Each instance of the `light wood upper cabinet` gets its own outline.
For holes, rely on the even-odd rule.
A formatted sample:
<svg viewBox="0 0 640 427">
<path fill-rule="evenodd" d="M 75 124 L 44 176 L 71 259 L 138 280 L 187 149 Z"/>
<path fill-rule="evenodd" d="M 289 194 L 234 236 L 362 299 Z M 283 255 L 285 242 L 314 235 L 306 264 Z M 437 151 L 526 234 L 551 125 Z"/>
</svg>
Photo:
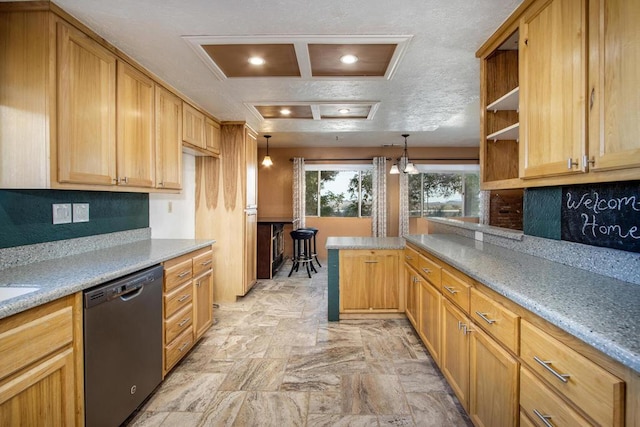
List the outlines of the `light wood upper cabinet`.
<svg viewBox="0 0 640 427">
<path fill-rule="evenodd" d="M 155 110 L 156 116 L 155 120 L 156 176 L 156 187 L 166 189 L 181 189 L 182 167 L 182 100 L 161 86 L 155 85 Z"/>
<path fill-rule="evenodd" d="M 520 59 L 520 177 L 525 178 L 581 173 L 586 170 L 583 160 L 586 145 L 585 98 L 586 76 L 586 13 L 585 0 L 554 0 L 536 3 L 524 14 L 520 27 L 520 39 L 519 43 Z"/>
<path fill-rule="evenodd" d="M 182 136 L 182 141 L 197 147 L 205 149 L 206 148 L 205 135 L 205 115 L 189 104 L 183 101 L 182 112 L 183 121 Z"/>
<path fill-rule="evenodd" d="M 205 122 L 204 126 L 205 132 L 205 136 L 206 150 L 210 152 L 215 156 L 220 156 L 220 144 L 221 132 L 219 124 L 208 117 L 205 117 Z"/>
<path fill-rule="evenodd" d="M 118 61 L 117 74 L 118 79 L 117 90 L 117 167 L 118 185 L 123 185 L 139 187 L 155 187 L 154 96 L 154 83 L 151 79 L 125 62 Z"/>
<path fill-rule="evenodd" d="M 62 183 L 71 183 L 105 185 L 114 185 L 116 178 L 116 57 L 99 44 L 80 31 L 62 22 L 57 23 L 58 92 L 58 143 L 57 147 L 58 171 L 58 181 Z"/>
<path fill-rule="evenodd" d="M 640 2 L 624 0 L 590 0 L 589 5 L 589 39 L 590 43 L 589 64 L 589 168 L 593 171 L 601 171 L 634 167 L 640 167 L 640 121 L 637 116 L 640 109 L 640 98 L 637 93 L 640 79 Z"/>
</svg>

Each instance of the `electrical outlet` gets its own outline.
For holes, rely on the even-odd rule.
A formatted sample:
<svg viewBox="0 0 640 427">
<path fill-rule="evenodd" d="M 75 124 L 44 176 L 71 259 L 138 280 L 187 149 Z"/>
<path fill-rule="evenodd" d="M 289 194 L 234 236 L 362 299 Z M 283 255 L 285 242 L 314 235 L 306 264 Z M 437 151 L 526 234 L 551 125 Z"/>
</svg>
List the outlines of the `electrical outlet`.
<svg viewBox="0 0 640 427">
<path fill-rule="evenodd" d="M 53 224 L 64 224 L 73 222 L 72 221 L 71 206 L 70 202 L 65 204 L 52 204 L 52 212 Z"/>
<path fill-rule="evenodd" d="M 84 222 L 89 222 L 89 203 L 73 203 L 73 223 Z"/>
</svg>

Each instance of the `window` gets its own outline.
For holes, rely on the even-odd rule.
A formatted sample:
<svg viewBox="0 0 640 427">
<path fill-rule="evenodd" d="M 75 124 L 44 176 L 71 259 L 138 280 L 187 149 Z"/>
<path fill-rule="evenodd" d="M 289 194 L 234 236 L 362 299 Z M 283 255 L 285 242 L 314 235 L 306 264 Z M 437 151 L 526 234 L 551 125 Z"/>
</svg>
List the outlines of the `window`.
<svg viewBox="0 0 640 427">
<path fill-rule="evenodd" d="M 306 185 L 305 192 L 306 216 L 334 217 L 370 217 L 372 209 L 372 167 L 361 165 L 342 166 L 326 165 L 305 165 L 305 177 Z"/>
<path fill-rule="evenodd" d="M 443 217 L 479 216 L 479 174 L 477 165 L 461 165 L 457 166 L 441 165 L 419 165 L 420 174 L 408 175 L 409 193 L 409 212 L 412 217 L 428 216 Z"/>
</svg>

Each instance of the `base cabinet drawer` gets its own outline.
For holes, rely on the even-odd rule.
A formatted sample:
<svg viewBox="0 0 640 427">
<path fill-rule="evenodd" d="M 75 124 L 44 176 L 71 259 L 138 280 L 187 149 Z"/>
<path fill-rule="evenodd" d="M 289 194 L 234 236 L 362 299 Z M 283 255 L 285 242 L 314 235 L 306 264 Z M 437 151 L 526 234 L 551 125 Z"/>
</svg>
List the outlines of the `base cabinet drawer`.
<svg viewBox="0 0 640 427">
<path fill-rule="evenodd" d="M 521 324 L 521 357 L 531 370 L 535 372 L 549 384 L 552 388 L 572 402 L 600 425 L 607 426 L 618 426 L 623 425 L 624 412 L 624 382 L 599 366 L 541 330 L 530 323 L 523 320 Z"/>
<path fill-rule="evenodd" d="M 516 354 L 518 353 L 519 341 L 519 322 L 520 318 L 515 314 L 483 293 L 472 287 L 470 294 L 470 315 L 473 321 L 480 326 L 503 345 Z"/>
<path fill-rule="evenodd" d="M 165 321 L 165 344 L 169 344 L 179 335 L 193 325 L 193 308 L 192 304 L 189 304 Z"/>
<path fill-rule="evenodd" d="M 458 305 L 465 313 L 469 314 L 469 297 L 471 285 L 467 283 L 463 280 L 446 270 L 442 270 L 441 281 L 441 291 L 444 296 Z"/>
<path fill-rule="evenodd" d="M 590 424 L 558 396 L 541 382 L 534 377 L 532 373 L 525 368 L 521 368 L 520 381 L 520 404 L 522 412 L 525 416 L 530 418 L 530 424 L 543 427 L 551 426 L 558 427 L 565 426 L 569 427 L 574 426 L 590 426 Z"/>
<path fill-rule="evenodd" d="M 186 306 L 191 304 L 193 299 L 193 288 L 190 281 L 179 288 L 168 294 L 164 295 L 164 305 L 165 319 L 171 316 L 179 310 Z"/>
<path fill-rule="evenodd" d="M 165 370 L 168 371 L 185 355 L 194 344 L 193 327 L 191 325 L 171 343 L 165 347 Z"/>
</svg>

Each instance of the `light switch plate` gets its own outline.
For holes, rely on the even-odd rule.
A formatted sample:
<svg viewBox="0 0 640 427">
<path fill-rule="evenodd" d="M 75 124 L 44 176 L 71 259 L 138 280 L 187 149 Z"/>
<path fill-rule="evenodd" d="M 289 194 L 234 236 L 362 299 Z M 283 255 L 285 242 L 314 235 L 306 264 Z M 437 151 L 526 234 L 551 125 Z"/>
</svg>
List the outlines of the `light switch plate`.
<svg viewBox="0 0 640 427">
<path fill-rule="evenodd" d="M 84 222 L 89 222 L 89 203 L 73 203 L 73 223 Z"/>
<path fill-rule="evenodd" d="M 53 224 L 64 224 L 72 222 L 72 210 L 70 202 L 65 204 L 52 204 L 52 210 Z"/>
</svg>

